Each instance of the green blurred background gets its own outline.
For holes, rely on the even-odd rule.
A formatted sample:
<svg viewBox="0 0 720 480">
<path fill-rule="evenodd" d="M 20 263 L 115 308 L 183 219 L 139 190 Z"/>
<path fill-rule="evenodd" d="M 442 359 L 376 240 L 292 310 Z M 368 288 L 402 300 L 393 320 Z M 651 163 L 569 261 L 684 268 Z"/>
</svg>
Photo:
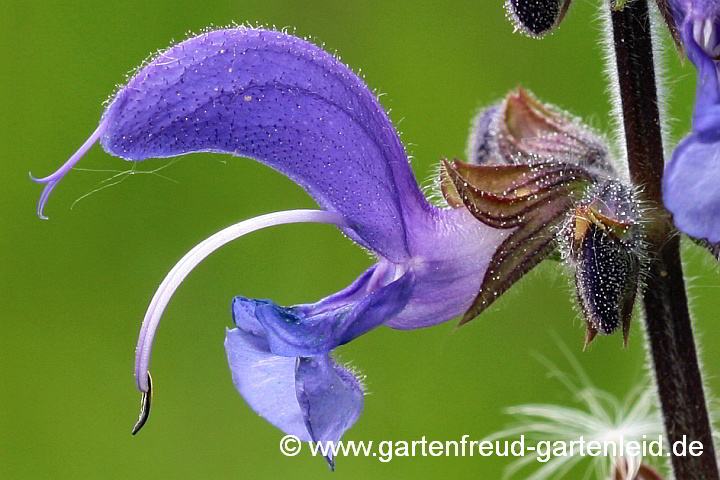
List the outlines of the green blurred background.
<svg viewBox="0 0 720 480">
<path fill-rule="evenodd" d="M 440 157 L 463 157 L 469 122 L 476 109 L 520 84 L 610 133 L 609 106 L 597 1 L 576 1 L 559 31 L 540 42 L 513 33 L 500 1 L 422 0 L 407 2 L 317 0 L 117 1 L 0 0 L 0 206 L 2 264 L 0 268 L 0 478 L 331 478 L 499 478 L 508 458 L 398 458 L 383 464 L 376 458 L 339 458 L 337 473 L 327 474 L 324 462 L 305 451 L 295 458 L 282 457 L 277 449 L 282 433 L 252 413 L 231 384 L 222 343 L 226 326 L 230 326 L 229 301 L 235 294 L 272 299 L 283 304 L 313 301 L 346 285 L 371 263 L 369 257 L 328 226 L 286 226 L 255 234 L 218 251 L 189 277 L 168 308 L 155 345 L 153 369 L 156 387 L 152 419 L 137 437 L 129 435 L 140 405 L 132 374 L 135 340 L 146 307 L 157 285 L 176 261 L 197 242 L 233 222 L 266 212 L 314 205 L 304 192 L 275 172 L 247 160 L 209 154 L 188 156 L 160 172 L 175 181 L 140 173 L 72 204 L 114 173 L 74 171 L 58 186 L 46 210 L 52 220 L 37 220 L 34 206 L 42 188 L 28 180 L 28 170 L 41 177 L 55 170 L 92 133 L 102 112 L 102 102 L 147 55 L 206 27 L 234 22 L 291 27 L 336 51 L 380 93 L 413 157 L 416 176 L 425 184 Z M 532 355 L 534 351 L 568 369 L 557 340 L 567 345 L 597 385 L 621 397 L 645 378 L 641 322 L 635 322 L 628 351 L 619 336 L 598 339 L 589 352 L 582 353 L 584 327 L 574 308 L 570 284 L 556 263 L 543 264 L 479 319 L 458 330 L 454 322 L 410 333 L 381 328 L 338 350 L 343 361 L 351 361 L 366 374 L 369 391 L 364 414 L 345 440 L 457 440 L 465 433 L 478 440 L 509 422 L 504 407 L 527 402 L 573 403 L 571 396 Z M 719 391 L 720 332 L 717 270 L 705 253 L 687 245 L 685 256 L 708 386 Z M 694 87 L 693 71 L 668 49 L 668 76 L 676 140 L 688 126 Z M 95 147 L 79 166 L 84 168 L 125 170 L 130 166 Z M 138 165 L 145 172 L 166 164 L 165 159 Z"/>
</svg>

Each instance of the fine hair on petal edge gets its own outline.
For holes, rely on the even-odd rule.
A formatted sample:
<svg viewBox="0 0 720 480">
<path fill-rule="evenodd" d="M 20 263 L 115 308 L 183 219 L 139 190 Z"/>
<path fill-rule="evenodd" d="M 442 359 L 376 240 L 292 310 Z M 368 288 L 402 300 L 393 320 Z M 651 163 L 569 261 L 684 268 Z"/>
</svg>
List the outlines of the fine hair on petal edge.
<svg viewBox="0 0 720 480">
<path fill-rule="evenodd" d="M 136 66 L 124 73 L 125 83 L 116 83 L 113 91 L 102 103 L 103 107 L 107 107 L 114 100 L 117 95 L 135 76 L 156 59 L 162 56 L 168 51 L 179 44 L 190 39 L 216 31 L 228 29 L 237 30 L 247 30 L 251 29 L 277 32 L 294 36 L 310 43 L 325 51 L 337 60 L 341 62 L 365 83 L 366 87 L 372 91 L 376 99 L 383 108 L 398 137 L 402 136 L 391 116 L 391 109 L 386 108 L 380 98 L 386 95 L 377 87 L 369 87 L 361 68 L 355 69 L 343 61 L 336 49 L 327 47 L 326 43 L 315 36 L 306 35 L 302 36 L 296 34 L 296 27 L 287 26 L 279 28 L 275 25 L 258 22 L 246 22 L 240 23 L 232 22 L 223 26 L 216 26 L 212 24 L 199 30 L 200 34 L 188 29 L 185 33 L 185 38 L 177 43 L 172 37 L 166 47 L 160 48 L 149 54 Z M 401 142 L 409 163 L 411 163 L 412 157 L 407 150 L 406 142 Z"/>
</svg>

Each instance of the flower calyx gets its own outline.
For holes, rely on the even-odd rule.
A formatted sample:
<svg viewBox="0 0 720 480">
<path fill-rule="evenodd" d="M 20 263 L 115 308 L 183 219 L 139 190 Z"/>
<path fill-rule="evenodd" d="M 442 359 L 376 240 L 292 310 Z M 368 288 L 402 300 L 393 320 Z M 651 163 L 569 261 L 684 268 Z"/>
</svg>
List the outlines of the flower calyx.
<svg viewBox="0 0 720 480">
<path fill-rule="evenodd" d="M 578 301 L 587 323 L 586 347 L 598 333 L 611 334 L 621 325 L 626 344 L 631 316 L 645 258 L 642 223 L 642 209 L 633 188 L 621 179 L 610 160 L 609 150 L 604 139 L 574 117 L 551 105 L 543 104 L 524 89 L 511 92 L 502 102 L 482 111 L 476 118 L 468 149 L 469 163 L 443 160 L 438 183 L 445 200 L 452 208 L 465 208 L 479 221 L 494 228 L 508 230 L 512 232 L 497 249 L 490 263 L 475 301 L 459 324 L 467 323 L 487 308 L 503 293 L 544 259 L 554 254 L 565 260 L 572 272 Z"/>
</svg>

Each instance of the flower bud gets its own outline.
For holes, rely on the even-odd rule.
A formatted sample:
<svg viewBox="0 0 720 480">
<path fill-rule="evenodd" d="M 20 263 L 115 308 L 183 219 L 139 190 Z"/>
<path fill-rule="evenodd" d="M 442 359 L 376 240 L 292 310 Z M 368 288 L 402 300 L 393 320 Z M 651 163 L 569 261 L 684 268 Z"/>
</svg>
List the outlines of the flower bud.
<svg viewBox="0 0 720 480">
<path fill-rule="evenodd" d="M 578 119 L 552 105 L 542 103 L 524 89 L 518 88 L 515 92 L 510 92 L 503 101 L 479 113 L 474 122 L 468 149 L 469 162 L 479 165 L 508 165 L 546 163 L 562 163 L 581 166 L 604 176 L 615 175 L 614 168 L 610 162 L 608 149 L 605 140 Z"/>
<path fill-rule="evenodd" d="M 543 260 L 559 253 L 572 267 L 578 300 L 587 322 L 586 346 L 598 333 L 611 334 L 621 326 L 626 344 L 632 312 L 645 259 L 640 207 L 631 186 L 623 183 L 610 160 L 609 150 L 603 138 L 577 119 L 551 105 L 543 104 L 523 89 L 517 89 L 500 102 L 482 111 L 475 119 L 468 149 L 469 163 L 444 161 L 439 174 L 438 184 L 447 204 L 453 208 L 465 208 L 477 219 L 492 228 L 511 231 L 495 252 L 485 274 L 477 297 L 460 324 L 470 321 Z"/>
<path fill-rule="evenodd" d="M 532 37 L 541 37 L 547 33 L 561 22 L 565 15 L 570 4 L 570 0 L 507 0 L 506 5 L 508 17 L 514 25 L 516 31 L 521 31 L 525 34 Z"/>
<path fill-rule="evenodd" d="M 568 258 L 573 267 L 577 297 L 587 322 L 586 347 L 598 333 L 611 334 L 621 325 L 626 345 L 629 332 L 632 311 L 639 283 L 643 252 L 642 234 L 639 222 L 639 208 L 632 192 L 626 185 L 614 180 L 609 180 L 591 190 L 587 198 L 577 205 L 563 232 L 565 247 L 569 247 Z"/>
</svg>

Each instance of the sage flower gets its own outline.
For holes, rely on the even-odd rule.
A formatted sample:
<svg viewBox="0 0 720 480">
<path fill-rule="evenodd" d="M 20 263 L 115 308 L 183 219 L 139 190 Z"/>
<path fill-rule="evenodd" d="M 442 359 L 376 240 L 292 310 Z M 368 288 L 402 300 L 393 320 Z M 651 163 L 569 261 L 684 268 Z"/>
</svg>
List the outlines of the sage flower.
<svg viewBox="0 0 720 480">
<path fill-rule="evenodd" d="M 227 228 L 197 245 L 169 273 L 151 301 L 138 339 L 135 366 L 136 387 L 143 393 L 143 411 L 134 433 L 147 421 L 152 390 L 149 368 L 153 338 L 163 312 L 179 284 L 201 260 L 227 242 L 262 228 L 289 223 L 309 222 L 333 224 L 358 245 L 374 254 L 378 261 L 347 288 L 315 303 L 282 307 L 271 301 L 236 297 L 231 305 L 235 328 L 227 331 L 225 345 L 233 382 L 248 404 L 259 414 L 285 432 L 309 441 L 337 441 L 363 411 L 363 387 L 351 370 L 332 360 L 332 350 L 383 324 L 400 330 L 427 327 L 465 313 L 474 302 L 494 251 L 514 230 L 499 230 L 478 221 L 466 208 L 440 209 L 429 204 L 415 182 L 404 147 L 380 103 L 362 80 L 336 58 L 306 41 L 278 31 L 249 28 L 232 28 L 205 33 L 168 48 L 142 68 L 115 94 L 94 133 L 68 161 L 52 175 L 36 180 L 46 185 L 37 206 L 40 217 L 52 189 L 97 140 L 112 155 L 134 161 L 203 151 L 225 153 L 253 158 L 288 176 L 310 194 L 322 209 L 277 212 L 246 220 Z"/>
<path fill-rule="evenodd" d="M 712 243 L 720 242 L 720 189 L 716 186 L 720 174 L 720 3 L 713 0 L 674 0 L 670 2 L 672 16 L 688 57 L 697 69 L 695 106 L 692 121 L 692 132 L 679 143 L 666 167 L 663 187 L 664 203 L 673 216 L 675 225 L 683 232 L 698 239 L 705 239 Z"/>
<path fill-rule="evenodd" d="M 333 350 L 382 325 L 402 330 L 427 327 L 463 314 L 462 325 L 474 318 L 542 260 L 559 250 L 574 271 L 578 297 L 588 325 L 586 345 L 599 333 L 610 334 L 622 325 L 626 340 L 638 281 L 639 221 L 633 191 L 618 179 L 603 139 L 574 118 L 520 90 L 478 115 L 467 161 L 443 161 L 437 184 L 446 203 L 435 207 L 425 199 L 413 176 L 405 150 L 386 113 L 363 81 L 333 56 L 306 41 L 281 32 L 243 27 L 209 32 L 172 46 L 143 67 L 113 97 L 93 134 L 58 171 L 37 181 L 46 185 L 37 206 L 40 217 L 55 185 L 98 140 L 109 154 L 133 161 L 207 151 L 253 158 L 285 174 L 308 192 L 321 209 L 275 212 L 239 222 L 200 242 L 175 265 L 157 290 L 146 313 L 137 343 L 134 375 L 144 403 L 134 434 L 147 422 L 153 390 L 149 370 L 153 340 L 162 315 L 176 289 L 199 262 L 226 243 L 257 230 L 275 225 L 306 222 L 331 224 L 375 257 L 377 262 L 344 289 L 314 303 L 283 307 L 270 300 L 236 297 L 231 304 L 234 328 L 226 332 L 225 345 L 233 383 L 253 410 L 286 433 L 311 442 L 338 441 L 363 412 L 363 386 L 352 370 L 334 361 Z"/>
</svg>

